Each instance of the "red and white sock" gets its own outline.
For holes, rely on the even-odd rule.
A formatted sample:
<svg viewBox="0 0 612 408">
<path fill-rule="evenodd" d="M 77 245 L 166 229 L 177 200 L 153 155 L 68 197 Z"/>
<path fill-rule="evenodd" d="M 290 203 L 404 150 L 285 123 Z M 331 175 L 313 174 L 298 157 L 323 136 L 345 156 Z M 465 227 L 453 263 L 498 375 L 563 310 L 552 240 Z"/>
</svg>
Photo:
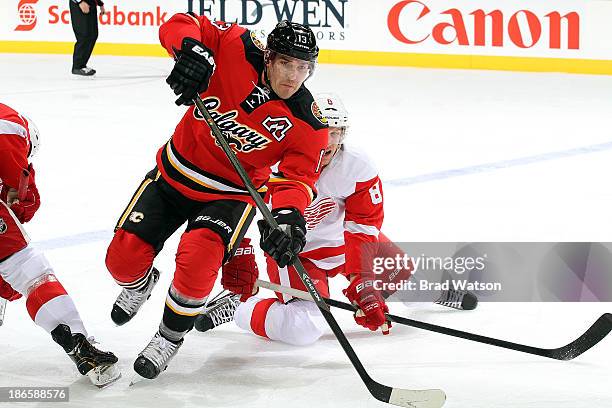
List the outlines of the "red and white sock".
<svg viewBox="0 0 612 408">
<path fill-rule="evenodd" d="M 32 286 L 26 300 L 26 307 L 30 316 L 35 323 L 49 333 L 60 324 L 64 324 L 68 325 L 73 333 L 81 333 L 87 336 L 87 332 L 73 301 L 64 288 L 54 275 L 44 275 L 41 280 Z"/>
</svg>

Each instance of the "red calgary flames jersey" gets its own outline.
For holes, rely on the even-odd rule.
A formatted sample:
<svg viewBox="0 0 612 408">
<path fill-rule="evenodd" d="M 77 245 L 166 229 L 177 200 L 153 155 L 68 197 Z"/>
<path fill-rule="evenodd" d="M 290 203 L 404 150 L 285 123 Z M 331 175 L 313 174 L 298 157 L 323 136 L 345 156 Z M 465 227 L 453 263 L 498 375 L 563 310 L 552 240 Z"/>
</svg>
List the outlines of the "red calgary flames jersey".
<svg viewBox="0 0 612 408">
<path fill-rule="evenodd" d="M 280 99 L 262 79 L 264 67 L 264 47 L 252 32 L 238 25 L 211 21 L 207 17 L 188 14 L 177 14 L 160 27 L 160 42 L 170 54 L 180 49 L 183 38 L 190 37 L 200 41 L 214 53 L 216 68 L 207 91 L 201 95 L 206 106 L 255 185 L 262 190 L 267 186 L 275 193 L 275 207 L 294 207 L 302 211 L 313 199 L 315 182 L 318 177 L 318 165 L 328 139 L 327 127 L 310 92 L 303 85 L 290 99 Z M 250 198 L 239 177 L 224 154 L 197 108 L 190 107 L 176 128 L 172 139 L 158 151 L 157 164 L 165 180 L 187 197 L 202 201 L 218 199 L 220 194 L 227 198 L 250 202 Z M 270 166 L 278 162 L 280 176 L 269 179 Z"/>
</svg>

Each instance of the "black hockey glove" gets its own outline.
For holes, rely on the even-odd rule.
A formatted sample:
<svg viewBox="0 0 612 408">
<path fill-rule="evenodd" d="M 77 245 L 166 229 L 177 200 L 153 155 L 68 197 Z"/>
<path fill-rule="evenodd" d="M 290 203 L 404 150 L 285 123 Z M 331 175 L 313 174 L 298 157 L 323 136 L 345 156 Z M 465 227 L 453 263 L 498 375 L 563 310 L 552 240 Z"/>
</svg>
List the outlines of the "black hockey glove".
<svg viewBox="0 0 612 408">
<path fill-rule="evenodd" d="M 215 63 L 212 51 L 200 42 L 192 38 L 187 37 L 183 39 L 181 50 L 175 50 L 176 59 L 175 66 L 166 80 L 176 95 L 181 95 L 175 102 L 178 105 L 192 105 L 194 96 L 207 90 L 210 79 L 215 70 Z"/>
<path fill-rule="evenodd" d="M 302 250 L 306 243 L 306 223 L 301 213 L 297 210 L 293 208 L 280 208 L 272 211 L 272 214 L 279 225 L 280 229 L 272 229 L 266 220 L 258 220 L 258 226 L 261 236 L 260 245 L 261 249 L 273 258 L 277 263 L 280 268 L 292 264 Z"/>
</svg>

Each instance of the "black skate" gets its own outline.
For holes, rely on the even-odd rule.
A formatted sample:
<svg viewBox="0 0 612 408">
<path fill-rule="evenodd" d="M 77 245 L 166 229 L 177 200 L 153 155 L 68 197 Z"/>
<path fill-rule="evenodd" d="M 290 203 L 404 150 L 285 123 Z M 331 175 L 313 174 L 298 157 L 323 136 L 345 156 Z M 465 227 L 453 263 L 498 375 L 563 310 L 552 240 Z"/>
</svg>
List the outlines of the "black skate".
<svg viewBox="0 0 612 408">
<path fill-rule="evenodd" d="M 158 331 L 149 343 L 134 362 L 134 370 L 141 376 L 148 379 L 155 379 L 160 373 L 166 369 L 171 359 L 175 356 L 183 342 L 182 338 L 177 344 L 167 339 Z"/>
<path fill-rule="evenodd" d="M 223 292 L 210 302 L 206 310 L 197 316 L 195 320 L 194 326 L 197 331 L 204 332 L 220 325 L 234 320 L 234 314 L 236 309 L 240 303 L 240 299 L 241 295 L 234 294 L 230 292 L 223 296 L 219 297 Z"/>
<path fill-rule="evenodd" d="M 131 320 L 136 314 L 141 307 L 150 297 L 152 291 L 159 279 L 160 272 L 153 266 L 146 286 L 139 290 L 132 290 L 123 288 L 121 292 L 113 306 L 111 313 L 111 318 L 115 324 L 122 325 Z"/>
<path fill-rule="evenodd" d="M 96 74 L 96 70 L 89 67 L 83 67 L 85 68 L 76 69 L 72 69 L 72 74 L 82 76 L 93 76 Z"/>
<path fill-rule="evenodd" d="M 87 375 L 93 384 L 101 388 L 113 383 L 121 377 L 121 373 L 115 364 L 118 360 L 116 356 L 110 352 L 103 352 L 94 347 L 88 339 L 81 333 L 72 334 L 69 326 L 60 323 L 51 333 L 53 340 L 63 348 L 73 362 L 75 363 L 78 370 L 82 375 Z"/>
<path fill-rule="evenodd" d="M 442 291 L 439 299 L 433 302 L 437 304 L 455 309 L 462 310 L 474 310 L 477 306 L 478 300 L 476 295 L 468 291 L 450 289 Z"/>
</svg>

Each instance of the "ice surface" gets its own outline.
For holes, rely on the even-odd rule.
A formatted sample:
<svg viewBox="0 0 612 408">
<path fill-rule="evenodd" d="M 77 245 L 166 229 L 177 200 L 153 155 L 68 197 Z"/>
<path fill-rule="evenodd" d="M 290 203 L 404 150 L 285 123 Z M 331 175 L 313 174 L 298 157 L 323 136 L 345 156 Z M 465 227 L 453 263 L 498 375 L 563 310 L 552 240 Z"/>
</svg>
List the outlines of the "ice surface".
<svg viewBox="0 0 612 408">
<path fill-rule="evenodd" d="M 119 289 L 105 270 L 104 256 L 115 222 L 145 173 L 153 167 L 155 151 L 169 138 L 184 109 L 175 107 L 173 95 L 164 81 L 172 62 L 156 58 L 94 57 L 91 64 L 99 73 L 95 79 L 74 79 L 70 74 L 70 56 L 1 55 L 0 60 L 0 100 L 33 118 L 42 132 L 42 146 L 35 163 L 43 207 L 27 228 L 34 243 L 43 248 L 67 290 L 71 293 L 91 334 L 119 356 L 124 378 L 102 391 L 93 388 L 44 332 L 33 325 L 26 313 L 23 300 L 9 304 L 5 324 L 0 329 L 0 386 L 70 386 L 70 407 L 367 407 L 384 406 L 369 395 L 330 332 L 312 347 L 297 348 L 255 338 L 228 324 L 206 334 L 191 333 L 168 369 L 155 381 L 142 381 L 129 388 L 133 360 L 154 334 L 161 317 L 166 289 L 171 279 L 178 234 L 172 237 L 155 263 L 162 272 L 161 282 L 135 320 L 122 327 L 114 327 L 108 315 Z M 572 75 L 320 65 L 309 87 L 314 91 L 339 93 L 353 117 L 348 141 L 366 148 L 379 166 L 386 188 L 386 216 L 383 231 L 395 241 L 611 241 L 612 195 L 609 179 L 612 167 L 612 135 L 610 128 L 612 77 Z M 388 337 L 360 330 L 345 311 L 334 312 L 370 374 L 381 383 L 404 388 L 443 388 L 448 395 L 447 408 L 527 407 L 532 408 L 587 408 L 612 406 L 610 383 L 612 344 L 610 338 L 572 362 L 553 361 L 397 325 Z M 556 347 L 572 341 L 603 313 L 612 311 L 611 303 L 571 304 L 480 304 L 476 312 L 457 312 L 433 305 L 408 306 L 393 303 L 391 312 L 442 325 L 541 347 Z M 340 299 L 341 281 L 333 283 L 333 294 Z"/>
</svg>

